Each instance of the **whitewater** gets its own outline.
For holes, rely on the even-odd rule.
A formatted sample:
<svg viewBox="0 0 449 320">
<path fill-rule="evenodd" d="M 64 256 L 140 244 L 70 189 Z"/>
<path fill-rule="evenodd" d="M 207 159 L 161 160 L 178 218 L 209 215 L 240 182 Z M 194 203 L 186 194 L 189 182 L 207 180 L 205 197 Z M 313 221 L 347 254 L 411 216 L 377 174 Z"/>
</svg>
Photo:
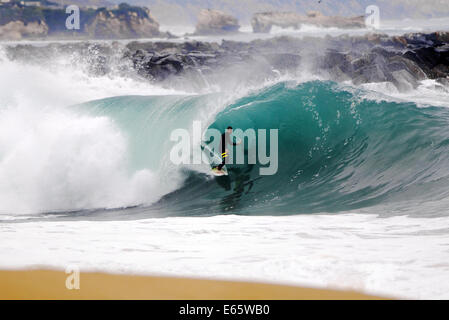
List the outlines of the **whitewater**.
<svg viewBox="0 0 449 320">
<path fill-rule="evenodd" d="M 88 71 L 89 63 L 76 57 L 63 56 L 44 65 L 13 60 L 0 49 L 0 267 L 9 269 L 47 267 L 62 269 L 74 264 L 84 270 L 249 280 L 357 290 L 401 298 L 445 299 L 449 288 L 449 233 L 448 192 L 449 172 L 449 88 L 432 80 L 424 80 L 412 91 L 400 92 L 386 82 L 356 86 L 349 83 L 335 83 L 306 72 L 300 78 L 280 75 L 252 87 L 242 86 L 230 91 L 216 83 L 198 93 L 163 87 L 117 72 L 95 77 Z M 279 171 L 273 176 L 259 177 L 258 165 L 229 165 L 229 180 L 218 180 L 211 176 L 207 164 L 175 166 L 170 160 L 170 133 L 177 128 L 191 129 L 193 120 L 199 120 L 207 127 L 222 130 L 231 124 L 236 128 L 279 128 Z"/>
</svg>

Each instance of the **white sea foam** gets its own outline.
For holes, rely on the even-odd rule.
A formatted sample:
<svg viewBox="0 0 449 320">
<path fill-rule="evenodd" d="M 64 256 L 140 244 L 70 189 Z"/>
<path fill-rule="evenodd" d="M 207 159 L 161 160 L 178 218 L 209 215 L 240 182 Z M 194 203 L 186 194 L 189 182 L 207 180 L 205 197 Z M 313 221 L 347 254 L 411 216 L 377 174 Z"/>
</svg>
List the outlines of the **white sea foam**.
<svg viewBox="0 0 449 320">
<path fill-rule="evenodd" d="M 146 170 L 128 173 L 128 142 L 123 134 L 112 120 L 103 116 L 97 117 L 77 114 L 67 107 L 73 104 L 111 96 L 138 94 L 173 94 L 178 92 L 152 86 L 147 83 L 119 77 L 93 77 L 84 72 L 82 66 L 71 66 L 69 62 L 59 62 L 49 66 L 40 66 L 21 62 L 11 61 L 3 53 L 0 57 L 0 156 L 0 213 L 31 213 L 64 210 L 119 207 L 153 202 L 175 186 L 168 183 L 160 185 L 161 178 L 157 173 Z"/>
<path fill-rule="evenodd" d="M 388 82 L 374 83 L 368 83 L 360 85 L 359 87 L 365 90 L 362 96 L 370 100 L 383 101 L 412 102 L 421 107 L 435 106 L 444 107 L 449 107 L 449 87 L 446 86 L 432 79 L 427 79 L 419 82 L 417 88 L 404 91 L 398 90 L 393 84 Z"/>
<path fill-rule="evenodd" d="M 127 143 L 124 136 L 111 120 L 105 117 L 94 117 L 80 116 L 64 110 L 44 109 L 35 109 L 22 106 L 0 111 L 0 212 L 28 213 L 95 208 L 106 208 L 128 206 L 157 200 L 167 190 L 160 186 L 160 182 L 157 176 L 148 170 L 142 170 L 132 173 L 127 173 Z"/>
</svg>

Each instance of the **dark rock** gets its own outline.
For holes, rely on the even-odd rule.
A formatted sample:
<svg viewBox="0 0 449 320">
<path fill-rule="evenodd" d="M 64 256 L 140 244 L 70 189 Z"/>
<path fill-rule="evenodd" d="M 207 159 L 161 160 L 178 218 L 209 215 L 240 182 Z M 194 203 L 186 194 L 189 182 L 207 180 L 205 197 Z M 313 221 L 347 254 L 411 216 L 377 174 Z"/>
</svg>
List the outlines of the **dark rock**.
<svg viewBox="0 0 449 320">
<path fill-rule="evenodd" d="M 391 82 L 400 90 L 407 90 L 417 86 L 422 79 L 436 79 L 446 84 L 449 74 L 449 33 L 432 33 L 430 34 L 412 34 L 390 37 L 383 35 L 342 36 L 321 38 L 305 37 L 301 39 L 283 36 L 264 40 L 259 39 L 249 42 L 224 41 L 220 44 L 207 42 L 191 41 L 182 43 L 165 41 L 157 42 L 131 42 L 126 45 L 105 43 L 92 45 L 87 43 L 51 44 L 45 46 L 19 45 L 8 46 L 7 55 L 12 59 L 20 59 L 35 63 L 63 53 L 70 56 L 76 51 L 88 66 L 90 74 L 102 75 L 115 71 L 117 67 L 111 68 L 111 64 L 116 62 L 112 57 L 119 55 L 119 60 L 123 65 L 118 69 L 127 74 L 135 74 L 153 81 L 169 81 L 177 84 L 197 86 L 228 82 L 233 76 L 236 82 L 247 81 L 252 83 L 284 74 L 297 74 L 307 67 L 312 72 L 331 80 L 340 81 L 352 80 L 356 84 L 372 82 Z"/>
</svg>

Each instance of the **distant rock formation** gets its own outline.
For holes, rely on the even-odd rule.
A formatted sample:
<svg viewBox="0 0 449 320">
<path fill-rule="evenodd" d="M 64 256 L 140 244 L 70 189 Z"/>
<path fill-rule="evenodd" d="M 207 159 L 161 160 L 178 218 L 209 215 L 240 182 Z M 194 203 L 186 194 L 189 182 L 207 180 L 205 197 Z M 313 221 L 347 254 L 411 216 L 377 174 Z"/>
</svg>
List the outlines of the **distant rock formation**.
<svg viewBox="0 0 449 320">
<path fill-rule="evenodd" d="M 39 37 L 37 38 L 45 37 L 48 33 L 48 27 L 44 21 L 38 21 L 26 23 L 26 24 L 22 21 L 12 21 L 0 26 L 0 39 L 16 40 L 20 40 L 23 38 L 28 38 Z"/>
<path fill-rule="evenodd" d="M 365 27 L 364 16 L 351 17 L 325 16 L 317 11 L 311 11 L 305 16 L 299 14 L 294 12 L 266 12 L 254 14 L 251 21 L 253 32 L 262 33 L 267 33 L 271 31 L 272 26 L 278 26 L 282 28 L 287 28 L 291 27 L 298 29 L 304 24 L 309 24 L 324 27 L 353 28 L 361 28 Z"/>
<path fill-rule="evenodd" d="M 198 22 L 196 26 L 195 34 L 200 35 L 214 35 L 235 32 L 237 32 L 240 27 L 237 19 L 221 11 L 217 10 L 208 9 L 204 9 L 200 11 L 198 18 Z"/>
<path fill-rule="evenodd" d="M 87 8 L 80 8 L 80 30 L 68 30 L 66 27 L 66 20 L 68 16 L 64 8 L 53 8 L 36 6 L 32 7 L 15 2 L 13 3 L 4 3 L 0 8 L 0 39 L 11 40 L 19 40 L 25 38 L 41 38 L 52 37 L 56 38 L 107 39 L 134 38 L 167 37 L 173 37 L 168 33 L 159 32 L 159 23 L 152 17 L 148 8 L 143 7 L 131 6 L 123 3 L 113 8 L 101 8 L 97 9 Z"/>
<path fill-rule="evenodd" d="M 102 38 L 111 39 L 141 37 L 153 37 L 161 35 L 158 22 L 151 16 L 149 9 L 144 7 L 142 8 L 132 7 L 122 3 L 117 10 L 110 10 L 103 8 L 98 10 L 92 22 L 85 27 L 87 34 L 96 39 Z"/>
</svg>

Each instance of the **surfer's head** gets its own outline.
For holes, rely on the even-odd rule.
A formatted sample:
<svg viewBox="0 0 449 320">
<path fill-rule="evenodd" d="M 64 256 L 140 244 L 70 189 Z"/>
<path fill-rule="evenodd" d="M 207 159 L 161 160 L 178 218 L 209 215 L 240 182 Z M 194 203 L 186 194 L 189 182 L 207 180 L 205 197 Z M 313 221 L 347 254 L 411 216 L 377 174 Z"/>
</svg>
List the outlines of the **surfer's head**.
<svg viewBox="0 0 449 320">
<path fill-rule="evenodd" d="M 230 133 L 232 133 L 233 129 L 231 126 L 228 126 L 227 128 L 227 132 Z"/>
</svg>

